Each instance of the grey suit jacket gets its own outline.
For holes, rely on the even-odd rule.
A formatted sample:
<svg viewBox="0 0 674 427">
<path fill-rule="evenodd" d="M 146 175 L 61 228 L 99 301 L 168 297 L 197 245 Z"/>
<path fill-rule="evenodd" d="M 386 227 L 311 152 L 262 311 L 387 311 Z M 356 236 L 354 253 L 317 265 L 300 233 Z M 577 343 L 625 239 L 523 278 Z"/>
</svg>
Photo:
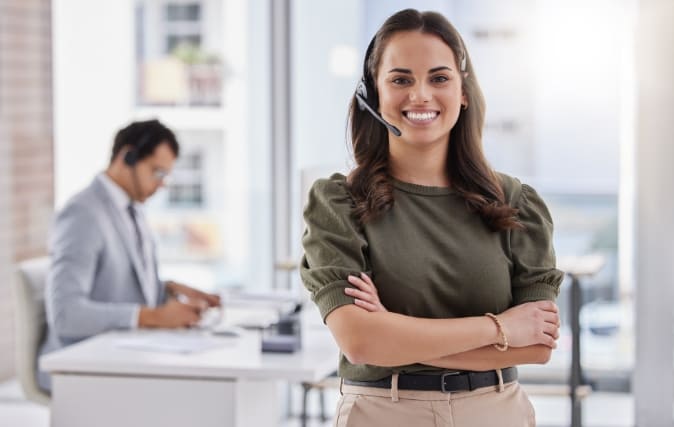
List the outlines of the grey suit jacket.
<svg viewBox="0 0 674 427">
<path fill-rule="evenodd" d="M 157 276 L 156 259 L 152 260 L 155 283 L 158 295 L 144 295 L 142 281 L 146 280 L 134 241 L 125 230 L 122 217 L 100 180 L 95 178 L 91 185 L 73 197 L 56 217 L 50 240 L 51 267 L 47 279 L 45 299 L 48 329 L 39 354 L 42 355 L 100 333 L 114 329 L 127 329 L 131 327 L 138 307 L 152 301 L 163 302 L 165 287 Z M 39 384 L 46 389 L 50 388 L 48 374 L 39 371 Z"/>
</svg>

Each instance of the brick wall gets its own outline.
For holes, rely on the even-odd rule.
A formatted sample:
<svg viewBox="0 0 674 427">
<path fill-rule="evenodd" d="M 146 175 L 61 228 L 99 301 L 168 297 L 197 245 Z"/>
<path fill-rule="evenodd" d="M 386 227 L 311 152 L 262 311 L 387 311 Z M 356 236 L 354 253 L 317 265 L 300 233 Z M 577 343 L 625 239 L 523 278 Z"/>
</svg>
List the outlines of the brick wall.
<svg viewBox="0 0 674 427">
<path fill-rule="evenodd" d="M 9 283 L 12 278 L 13 266 L 17 261 L 45 254 L 47 231 L 53 211 L 53 161 L 51 35 L 51 0 L 0 0 L 0 380 L 13 375 L 14 334 L 13 309 Z"/>
<path fill-rule="evenodd" d="M 11 175 L 10 148 L 6 138 L 5 121 L 0 118 L 0 381 L 6 377 L 12 370 L 11 360 L 9 358 L 12 352 L 13 335 L 11 329 L 13 325 L 11 321 L 11 297 L 8 284 L 10 277 L 12 255 L 11 250 L 11 217 L 9 209 L 11 190 Z M 0 116 L 4 113 L 0 108 Z"/>
</svg>

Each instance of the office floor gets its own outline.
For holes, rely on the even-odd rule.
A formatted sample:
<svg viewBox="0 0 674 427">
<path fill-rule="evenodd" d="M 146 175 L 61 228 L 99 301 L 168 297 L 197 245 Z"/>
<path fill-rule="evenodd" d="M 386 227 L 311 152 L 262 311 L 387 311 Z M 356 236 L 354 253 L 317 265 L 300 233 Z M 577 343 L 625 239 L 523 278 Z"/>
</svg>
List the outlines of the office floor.
<svg viewBox="0 0 674 427">
<path fill-rule="evenodd" d="M 633 427 L 634 411 L 634 403 L 631 395 L 618 393 L 593 393 L 583 402 L 583 427 Z M 49 413 L 47 409 L 38 405 L 25 401 L 22 396 L 19 385 L 16 381 L 0 382 L 0 426 L 7 427 L 49 427 Z M 537 415 L 537 423 L 539 427 L 561 427 L 569 425 L 569 406 L 567 398 L 531 396 Z M 332 391 L 328 391 L 326 395 L 326 401 L 329 413 L 333 410 L 338 395 Z M 302 423 L 295 417 L 283 422 L 281 427 L 299 427 Z M 331 422 L 322 423 L 316 419 L 312 419 L 308 424 L 312 427 L 331 427 Z M 293 412 L 298 413 L 299 397 L 299 389 L 293 393 Z M 316 396 L 310 396 L 310 405 L 311 413 L 317 413 L 317 400 Z"/>
<path fill-rule="evenodd" d="M 40 405 L 24 400 L 19 384 L 15 381 L 0 383 L 0 426 L 7 427 L 45 427 L 49 426 L 49 411 Z"/>
</svg>

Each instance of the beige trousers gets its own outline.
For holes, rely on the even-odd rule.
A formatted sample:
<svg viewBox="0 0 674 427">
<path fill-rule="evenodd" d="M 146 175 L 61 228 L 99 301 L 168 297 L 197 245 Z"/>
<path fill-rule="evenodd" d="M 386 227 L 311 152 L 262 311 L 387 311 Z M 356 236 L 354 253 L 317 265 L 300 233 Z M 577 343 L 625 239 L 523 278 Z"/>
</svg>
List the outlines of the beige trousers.
<svg viewBox="0 0 674 427">
<path fill-rule="evenodd" d="M 394 387 L 389 389 L 366 387 L 343 384 L 341 388 L 342 396 L 338 403 L 334 423 L 334 427 L 374 427 L 378 426 L 399 427 L 530 427 L 535 426 L 535 416 L 533 407 L 518 382 L 507 383 L 501 387 L 497 386 L 486 387 L 471 391 L 447 393 L 435 391 L 396 390 L 397 379 L 394 375 Z"/>
</svg>

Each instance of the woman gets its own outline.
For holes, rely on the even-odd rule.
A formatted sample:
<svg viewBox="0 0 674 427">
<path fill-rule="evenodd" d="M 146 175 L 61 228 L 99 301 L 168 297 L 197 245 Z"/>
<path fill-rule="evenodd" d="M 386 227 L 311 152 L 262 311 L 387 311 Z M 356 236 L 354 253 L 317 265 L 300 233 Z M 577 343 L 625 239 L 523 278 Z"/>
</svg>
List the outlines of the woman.
<svg viewBox="0 0 674 427">
<path fill-rule="evenodd" d="M 516 381 L 518 364 L 547 362 L 559 336 L 559 317 L 554 302 L 564 274 L 555 268 L 551 220 L 546 206 L 533 189 L 508 176 L 493 172 L 483 157 L 481 142 L 485 105 L 473 68 L 460 35 L 441 14 L 407 9 L 392 15 L 378 31 L 367 49 L 362 80 L 351 103 L 349 122 L 356 166 L 347 177 L 336 174 L 313 184 L 305 212 L 304 257 L 300 274 L 341 350 L 339 372 L 344 384 L 334 425 L 341 426 L 512 426 L 535 425 L 533 408 Z"/>
</svg>

